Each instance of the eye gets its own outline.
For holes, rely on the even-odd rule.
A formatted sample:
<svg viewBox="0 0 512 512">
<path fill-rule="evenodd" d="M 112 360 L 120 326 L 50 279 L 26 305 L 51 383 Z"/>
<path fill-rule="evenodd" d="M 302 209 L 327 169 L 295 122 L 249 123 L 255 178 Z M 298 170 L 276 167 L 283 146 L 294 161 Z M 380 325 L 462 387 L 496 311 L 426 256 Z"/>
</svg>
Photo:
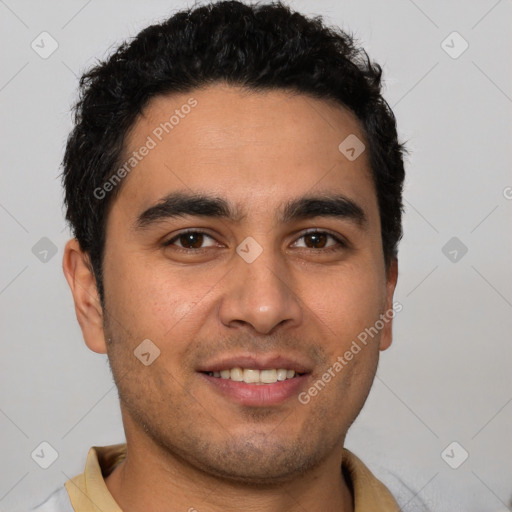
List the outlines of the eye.
<svg viewBox="0 0 512 512">
<path fill-rule="evenodd" d="M 304 247 L 308 249 L 313 249 L 329 251 L 336 250 L 346 247 L 346 243 L 340 238 L 328 232 L 321 231 L 317 231 L 313 230 L 306 233 L 301 236 L 298 240 L 304 239 L 305 243 Z M 330 245 L 331 246 L 326 246 L 328 239 L 334 240 L 335 243 Z"/>
<path fill-rule="evenodd" d="M 199 231 L 190 230 L 181 233 L 169 240 L 164 243 L 164 246 L 169 246 L 174 245 L 177 240 L 181 244 L 176 247 L 187 250 L 188 249 L 194 250 L 201 249 L 204 242 L 205 237 L 214 241 L 213 237 L 212 237 L 203 232 Z"/>
<path fill-rule="evenodd" d="M 189 230 L 180 233 L 162 244 L 166 247 L 174 246 L 179 250 L 183 250 L 188 252 L 196 250 L 200 250 L 209 247 L 215 246 L 215 239 L 211 236 L 203 232 L 195 230 Z M 302 247 L 308 249 L 328 251 L 338 250 L 347 246 L 344 240 L 328 232 L 315 230 L 312 230 L 299 237 L 298 240 L 304 239 L 305 243 Z M 205 239 L 209 239 L 213 241 L 209 246 L 203 246 Z M 326 245 L 329 239 L 335 241 L 330 245 Z"/>
</svg>

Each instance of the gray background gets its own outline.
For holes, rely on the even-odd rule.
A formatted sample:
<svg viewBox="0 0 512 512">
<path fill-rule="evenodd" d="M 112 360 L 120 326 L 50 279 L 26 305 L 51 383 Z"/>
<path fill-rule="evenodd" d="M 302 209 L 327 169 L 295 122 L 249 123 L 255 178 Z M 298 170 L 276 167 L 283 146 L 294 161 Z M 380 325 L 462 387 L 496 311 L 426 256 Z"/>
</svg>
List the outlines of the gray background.
<svg viewBox="0 0 512 512">
<path fill-rule="evenodd" d="M 394 344 L 382 357 L 375 384 L 365 407 L 349 434 L 346 444 L 387 482 L 391 476 L 378 468 L 385 466 L 419 494 L 404 509 L 413 511 L 420 498 L 436 511 L 494 512 L 506 509 L 512 494 L 512 379 L 511 372 L 512 282 L 510 268 L 512 214 L 511 131 L 512 84 L 510 51 L 512 2 L 508 1 L 322 1 L 302 0 L 287 3 L 307 14 L 323 14 L 327 21 L 352 30 L 372 56 L 385 67 L 386 97 L 396 114 L 402 139 L 407 140 L 411 154 L 407 162 L 405 234 L 400 250 L 400 274 L 396 297 L 404 306 L 395 319 Z M 71 126 L 70 107 L 76 97 L 77 76 L 126 38 L 188 3 L 180 1 L 26 1 L 0 0 L 0 41 L 1 163 L 0 214 L 2 234 L 2 262 L 0 273 L 2 348 L 0 379 L 0 510 L 18 512 L 38 503 L 64 481 L 82 471 L 89 446 L 124 442 L 117 395 L 105 356 L 87 350 L 75 318 L 71 296 L 61 270 L 62 249 L 69 235 L 63 219 L 59 173 L 64 143 Z M 42 469 L 30 456 L 43 440 L 51 444 L 60 456 L 48 469 Z M 45 60 L 30 47 L 45 30 L 58 42 L 58 49 Z M 452 469 L 440 455 L 453 440 L 459 443 L 449 454 L 452 465 L 460 461 L 465 449 L 470 457 L 457 469 Z M 470 45 L 457 59 L 464 44 L 455 31 Z M 455 236 L 455 246 L 442 247 Z"/>
</svg>

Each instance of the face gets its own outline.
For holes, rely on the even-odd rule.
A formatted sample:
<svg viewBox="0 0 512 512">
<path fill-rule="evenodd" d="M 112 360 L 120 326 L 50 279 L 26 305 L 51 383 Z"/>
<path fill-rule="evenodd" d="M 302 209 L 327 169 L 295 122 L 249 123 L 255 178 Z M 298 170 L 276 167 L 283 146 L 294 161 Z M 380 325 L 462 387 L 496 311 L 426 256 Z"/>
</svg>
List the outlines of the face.
<svg viewBox="0 0 512 512">
<path fill-rule="evenodd" d="M 351 162 L 337 147 L 351 134 L 364 141 L 363 133 L 355 117 L 345 109 L 320 100 L 287 92 L 248 93 L 236 88 L 218 85 L 186 94 L 153 99 L 131 130 L 126 146 L 126 160 L 136 150 L 140 159 L 123 181 L 121 191 L 112 204 L 107 221 L 104 266 L 105 309 L 100 321 L 91 320 L 92 312 L 76 304 L 86 343 L 97 352 L 107 351 L 118 389 L 128 443 L 150 437 L 168 457 L 175 457 L 209 473 L 239 481 L 266 482 L 286 479 L 339 457 L 347 429 L 360 411 L 374 378 L 379 352 L 391 342 L 390 321 L 349 360 L 344 356 L 364 329 L 372 326 L 391 308 L 396 276 L 395 264 L 386 271 L 382 250 L 378 205 L 366 152 Z M 179 109 L 171 127 L 163 124 Z"/>
</svg>

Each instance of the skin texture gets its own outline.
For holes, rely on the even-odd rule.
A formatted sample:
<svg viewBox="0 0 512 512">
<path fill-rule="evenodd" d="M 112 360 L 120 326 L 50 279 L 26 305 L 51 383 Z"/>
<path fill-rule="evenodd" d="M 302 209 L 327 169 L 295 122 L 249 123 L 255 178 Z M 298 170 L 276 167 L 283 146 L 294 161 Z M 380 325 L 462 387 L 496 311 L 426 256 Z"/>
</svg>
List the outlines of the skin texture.
<svg viewBox="0 0 512 512">
<path fill-rule="evenodd" d="M 119 392 L 128 448 L 127 459 L 105 480 L 109 489 L 124 511 L 190 510 L 211 511 L 251 510 L 284 511 L 300 510 L 353 511 L 351 492 L 341 473 L 342 449 L 346 432 L 364 404 L 375 374 L 379 353 L 391 344 L 391 321 L 307 404 L 300 403 L 296 395 L 272 406 L 244 406 L 214 390 L 196 370 L 214 359 L 235 354 L 280 354 L 305 360 L 312 371 L 302 392 L 318 379 L 367 327 L 374 325 L 381 314 L 390 309 L 397 276 L 396 262 L 385 268 L 381 242 L 379 211 L 366 153 L 351 162 L 337 148 L 350 133 L 365 141 L 357 119 L 345 109 L 322 100 L 281 91 L 255 93 L 220 84 L 186 94 L 153 98 L 132 129 L 126 145 L 128 153 L 142 146 L 154 129 L 192 96 L 198 105 L 172 129 L 124 180 L 107 218 L 104 266 L 105 310 L 101 308 L 86 254 L 82 253 L 76 239 L 67 243 L 63 266 L 75 300 L 76 311 L 86 344 L 94 352 L 107 353 Z M 134 227 L 137 216 L 167 194 L 175 191 L 202 192 L 224 197 L 246 214 L 241 221 L 191 216 L 161 221 L 140 231 Z M 305 195 L 335 192 L 345 195 L 363 208 L 368 221 L 363 227 L 349 219 L 319 217 L 282 224 L 276 215 L 286 201 Z M 162 244 L 189 227 L 208 234 L 196 243 L 205 250 L 196 255 L 183 238 L 167 248 Z M 132 353 L 143 339 L 150 339 L 160 349 L 160 357 L 146 367 Z M 236 253 L 237 246 L 250 235 L 264 250 L 250 265 Z M 345 238 L 346 248 L 329 237 L 314 241 L 303 234 L 313 228 Z"/>
</svg>

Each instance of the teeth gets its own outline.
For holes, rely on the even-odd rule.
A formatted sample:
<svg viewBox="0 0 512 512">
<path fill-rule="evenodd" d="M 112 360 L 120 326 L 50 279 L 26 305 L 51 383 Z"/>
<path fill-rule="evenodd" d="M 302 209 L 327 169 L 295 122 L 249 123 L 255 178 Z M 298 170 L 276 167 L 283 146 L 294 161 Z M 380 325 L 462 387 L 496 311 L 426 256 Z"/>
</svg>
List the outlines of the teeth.
<svg viewBox="0 0 512 512">
<path fill-rule="evenodd" d="M 230 370 L 230 376 L 231 380 L 238 381 L 243 381 L 243 372 L 241 368 L 232 368 L 234 369 Z"/>
<path fill-rule="evenodd" d="M 244 369 L 237 367 L 230 369 L 226 369 L 221 371 L 209 372 L 209 375 L 212 376 L 224 379 L 230 379 L 234 381 L 243 382 L 251 384 L 268 384 L 293 378 L 296 376 L 296 372 L 292 370 L 280 368 L 281 369 L 268 369 L 262 370 L 246 368 Z"/>
<path fill-rule="evenodd" d="M 282 381 L 286 380 L 287 376 L 287 370 L 285 369 L 278 369 L 277 372 L 277 379 L 278 381 Z"/>
<path fill-rule="evenodd" d="M 260 371 L 256 369 L 244 369 L 243 372 L 243 381 L 246 383 L 255 383 L 260 381 Z"/>
<path fill-rule="evenodd" d="M 271 370 L 264 370 L 260 371 L 260 381 L 264 383 L 273 383 L 277 382 L 277 370 L 273 369 L 269 369 Z"/>
</svg>

